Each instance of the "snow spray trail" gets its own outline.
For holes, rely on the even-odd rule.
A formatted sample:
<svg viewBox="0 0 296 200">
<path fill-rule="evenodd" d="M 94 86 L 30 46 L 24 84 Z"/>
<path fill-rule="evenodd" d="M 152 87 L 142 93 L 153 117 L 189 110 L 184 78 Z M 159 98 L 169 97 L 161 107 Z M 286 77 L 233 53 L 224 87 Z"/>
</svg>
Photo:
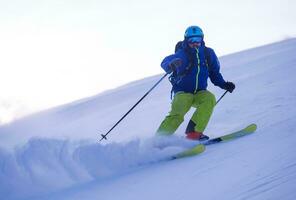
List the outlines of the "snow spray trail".
<svg viewBox="0 0 296 200">
<path fill-rule="evenodd" d="M 71 186 L 75 184 L 83 183 L 94 179 L 98 180 L 104 178 L 127 172 L 136 168 L 160 161 L 173 154 L 182 150 L 186 147 L 193 146 L 194 144 L 183 139 L 175 137 L 159 137 L 143 140 L 137 139 L 124 144 L 120 143 L 113 143 L 104 145 L 96 143 L 92 144 L 84 142 L 71 142 L 67 140 L 33 138 L 23 146 L 16 148 L 12 153 L 0 148 L 0 196 L 4 195 L 9 199 L 17 198 L 19 196 L 28 196 L 32 194 L 44 193 Z"/>
</svg>

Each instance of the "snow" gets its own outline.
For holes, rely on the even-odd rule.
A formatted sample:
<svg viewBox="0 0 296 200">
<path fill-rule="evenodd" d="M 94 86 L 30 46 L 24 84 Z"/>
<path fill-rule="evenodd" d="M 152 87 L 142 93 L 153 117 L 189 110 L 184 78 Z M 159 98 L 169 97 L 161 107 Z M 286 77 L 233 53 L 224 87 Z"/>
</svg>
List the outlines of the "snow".
<svg viewBox="0 0 296 200">
<path fill-rule="evenodd" d="M 134 199 L 168 199 L 173 200 L 198 198 L 203 200 L 260 199 L 283 199 L 292 200 L 296 198 L 296 156 L 295 152 L 296 134 L 295 128 L 296 120 L 295 104 L 296 100 L 295 78 L 296 68 L 296 39 L 290 39 L 268 45 L 243 51 L 220 58 L 223 74 L 226 80 L 236 82 L 237 89 L 231 94 L 227 94 L 217 106 L 206 132 L 212 138 L 242 128 L 251 123 L 256 123 L 258 127 L 256 133 L 232 142 L 208 146 L 204 154 L 194 157 L 166 162 L 167 157 L 195 144 L 182 138 L 186 123 L 193 111 L 186 115 L 186 119 L 173 137 L 154 137 L 154 133 L 170 106 L 170 85 L 166 79 L 146 97 L 108 136 L 108 140 L 99 143 L 100 135 L 106 133 L 138 99 L 156 83 L 162 75 L 146 78 L 98 95 L 28 116 L 12 123 L 0 126 L 0 199 L 113 199 L 129 200 Z M 223 94 L 222 90 L 210 84 L 209 90 L 216 94 L 217 99 Z M 166 148 L 157 148 L 157 146 L 166 146 Z"/>
</svg>

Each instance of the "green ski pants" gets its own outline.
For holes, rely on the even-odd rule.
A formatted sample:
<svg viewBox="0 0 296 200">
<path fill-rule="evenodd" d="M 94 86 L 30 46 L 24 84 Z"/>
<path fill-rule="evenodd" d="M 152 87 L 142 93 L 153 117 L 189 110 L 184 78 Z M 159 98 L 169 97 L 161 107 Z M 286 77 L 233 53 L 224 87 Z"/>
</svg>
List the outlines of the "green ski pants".
<svg viewBox="0 0 296 200">
<path fill-rule="evenodd" d="M 200 132 L 204 131 L 208 123 L 211 116 L 216 103 L 215 96 L 210 92 L 206 90 L 202 90 L 195 94 L 180 92 L 175 95 L 171 105 L 171 109 L 169 113 L 162 122 L 160 126 L 157 131 L 157 135 L 169 135 L 173 134 L 184 120 L 185 114 L 189 111 L 191 107 L 195 107 L 196 109 L 191 119 L 196 125 L 194 128 L 195 131 Z"/>
</svg>

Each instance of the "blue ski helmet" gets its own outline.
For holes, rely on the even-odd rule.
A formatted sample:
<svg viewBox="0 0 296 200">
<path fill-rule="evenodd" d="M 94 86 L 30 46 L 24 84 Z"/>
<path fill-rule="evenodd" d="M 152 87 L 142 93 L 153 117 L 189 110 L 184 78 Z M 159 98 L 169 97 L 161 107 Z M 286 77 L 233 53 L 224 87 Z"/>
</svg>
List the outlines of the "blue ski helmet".
<svg viewBox="0 0 296 200">
<path fill-rule="evenodd" d="M 204 36 L 203 32 L 201 28 L 197 26 L 191 26 L 187 28 L 185 32 L 184 37 L 186 39 L 193 37 L 199 37 L 203 38 Z"/>
</svg>

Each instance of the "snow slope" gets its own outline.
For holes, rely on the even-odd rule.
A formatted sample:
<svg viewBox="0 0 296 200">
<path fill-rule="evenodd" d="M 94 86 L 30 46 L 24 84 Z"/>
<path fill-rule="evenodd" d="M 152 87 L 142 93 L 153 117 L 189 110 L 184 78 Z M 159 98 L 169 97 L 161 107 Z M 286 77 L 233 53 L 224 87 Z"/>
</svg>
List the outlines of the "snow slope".
<svg viewBox="0 0 296 200">
<path fill-rule="evenodd" d="M 214 137 L 237 129 L 254 122 L 259 126 L 255 134 L 232 142 L 209 146 L 204 154 L 195 157 L 167 162 L 163 160 L 168 156 L 194 144 L 181 138 L 186 122 L 177 131 L 176 136 L 169 138 L 154 138 L 154 132 L 170 107 L 170 85 L 166 79 L 117 127 L 110 134 L 109 140 L 99 144 L 100 133 L 105 133 L 161 76 L 150 77 L 98 95 L 32 115 L 9 124 L 0 127 L 0 199 L 145 199 L 169 199 L 173 200 L 198 198 L 203 200 L 258 199 L 296 199 L 296 157 L 295 153 L 296 133 L 295 129 L 296 119 L 295 105 L 296 95 L 296 77 L 296 38 L 279 42 L 233 54 L 220 58 L 223 74 L 226 80 L 235 81 L 237 88 L 234 93 L 226 95 L 216 108 L 206 132 L 209 136 Z M 209 90 L 215 93 L 217 98 L 224 92 L 220 89 L 210 85 Z M 160 144 L 170 144 L 168 148 L 160 149 L 154 147 Z M 186 117 L 187 121 L 192 111 Z"/>
</svg>

